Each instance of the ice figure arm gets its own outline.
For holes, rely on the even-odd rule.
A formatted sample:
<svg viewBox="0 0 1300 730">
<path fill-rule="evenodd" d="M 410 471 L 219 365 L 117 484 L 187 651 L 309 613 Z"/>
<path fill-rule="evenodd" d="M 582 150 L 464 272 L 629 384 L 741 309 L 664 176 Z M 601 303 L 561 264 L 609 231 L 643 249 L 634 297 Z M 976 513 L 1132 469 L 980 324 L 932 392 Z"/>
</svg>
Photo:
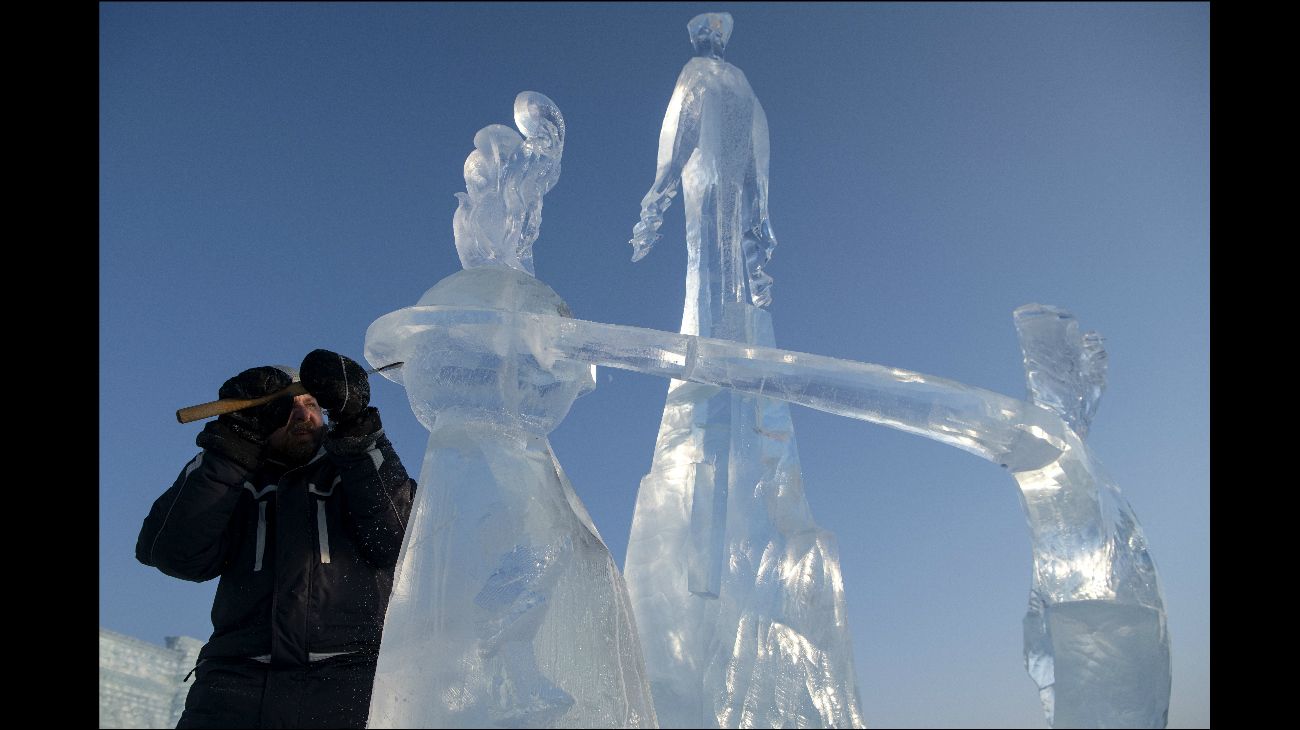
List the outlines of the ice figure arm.
<svg viewBox="0 0 1300 730">
<path fill-rule="evenodd" d="M 638 261 L 648 253 L 660 236 L 657 232 L 663 221 L 663 215 L 678 192 L 684 167 L 698 145 L 703 91 L 694 82 L 695 76 L 689 63 L 680 76 L 666 111 L 660 134 L 655 180 L 641 202 L 640 220 L 634 227 L 630 242 L 633 247 L 633 261 Z"/>
<path fill-rule="evenodd" d="M 557 360 L 568 360 L 719 386 L 790 402 L 852 418 L 878 423 L 947 443 L 1014 470 L 1043 466 L 1065 449 L 1065 425 L 1053 412 L 1025 401 L 942 378 L 884 366 L 723 340 L 549 315 L 439 306 L 417 306 L 391 313 L 373 323 L 367 337 L 367 359 L 409 360 L 416 355 L 378 335 L 389 331 L 409 340 L 424 331 L 454 327 L 455 338 L 484 338 L 480 348 L 489 349 L 504 327 L 512 330 L 544 368 L 551 368 Z"/>
<path fill-rule="evenodd" d="M 365 559 L 377 568 L 392 569 L 396 565 L 414 497 L 415 483 L 410 477 L 386 435 L 381 430 L 370 435 L 325 440 L 325 447 L 339 470 L 339 482 L 336 488 L 342 489 L 346 498 L 344 513 L 348 529 Z"/>
<path fill-rule="evenodd" d="M 1011 469 L 1042 466 L 1054 459 L 1065 446 L 1062 422 L 1047 410 L 1014 398 L 942 378 L 884 366 L 703 337 L 547 316 L 553 337 L 546 347 L 551 356 L 729 388 L 737 391 L 783 400 L 839 415 L 889 426 L 952 445 Z"/>
<path fill-rule="evenodd" d="M 742 243 L 752 305 L 766 308 L 771 302 L 771 287 L 774 279 L 766 272 L 766 267 L 778 242 L 771 227 L 768 209 L 768 177 L 770 150 L 766 115 L 758 100 L 754 99 L 751 138 L 753 142 L 753 154 L 746 177 L 744 204 L 745 226 Z"/>
<path fill-rule="evenodd" d="M 206 449 L 186 465 L 172 486 L 156 500 L 144 522 L 136 544 L 136 557 L 143 564 L 155 567 L 166 575 L 190 581 L 203 582 L 220 575 L 233 544 L 231 519 L 236 510 L 247 473 L 243 467 Z"/>
</svg>

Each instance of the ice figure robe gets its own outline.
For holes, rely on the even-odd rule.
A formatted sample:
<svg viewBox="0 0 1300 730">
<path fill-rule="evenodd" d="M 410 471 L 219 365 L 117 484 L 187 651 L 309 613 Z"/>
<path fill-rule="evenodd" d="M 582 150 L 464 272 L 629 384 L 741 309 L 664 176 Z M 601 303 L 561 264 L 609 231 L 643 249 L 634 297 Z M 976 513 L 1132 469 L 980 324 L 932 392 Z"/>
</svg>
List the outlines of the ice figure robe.
<svg viewBox="0 0 1300 730">
<path fill-rule="evenodd" d="M 805 498 L 788 403 L 674 380 L 670 387 L 651 471 L 641 482 L 625 568 L 659 720 L 666 727 L 862 727 L 837 544 L 833 535 L 815 524 Z M 750 343 L 773 346 L 769 313 L 748 305 L 736 305 L 752 324 Z"/>
<path fill-rule="evenodd" d="M 594 386 L 588 369 L 577 366 L 542 369 L 519 340 L 504 335 L 479 340 L 474 312 L 544 311 L 568 315 L 568 309 L 553 291 L 524 272 L 499 266 L 460 271 L 429 290 L 418 306 L 392 313 L 373 324 L 367 336 L 367 359 L 406 362 L 399 373 L 418 418 L 430 431 L 420 484 L 396 570 L 376 674 L 368 727 L 655 727 L 655 720 L 625 585 L 600 535 L 553 454 L 546 434 L 561 421 L 576 395 Z M 423 331 L 420 314 L 450 303 L 475 308 L 452 330 Z"/>
</svg>

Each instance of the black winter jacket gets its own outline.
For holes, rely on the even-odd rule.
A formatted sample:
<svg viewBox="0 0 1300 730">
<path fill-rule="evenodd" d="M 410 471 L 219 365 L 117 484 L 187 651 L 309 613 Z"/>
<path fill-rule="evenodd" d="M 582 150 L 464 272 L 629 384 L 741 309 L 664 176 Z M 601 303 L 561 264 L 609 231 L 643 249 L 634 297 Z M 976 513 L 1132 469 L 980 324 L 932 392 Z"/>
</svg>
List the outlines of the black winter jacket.
<svg viewBox="0 0 1300 730">
<path fill-rule="evenodd" d="M 136 546 L 137 559 L 171 576 L 199 582 L 221 576 L 211 614 L 214 631 L 199 658 L 270 656 L 273 666 L 306 666 L 311 659 L 342 652 L 377 653 L 394 571 L 416 487 L 382 431 L 364 436 L 327 439 L 310 462 L 290 469 L 268 459 L 252 471 L 206 448 L 185 467 L 174 484 L 157 500 L 145 521 Z"/>
</svg>

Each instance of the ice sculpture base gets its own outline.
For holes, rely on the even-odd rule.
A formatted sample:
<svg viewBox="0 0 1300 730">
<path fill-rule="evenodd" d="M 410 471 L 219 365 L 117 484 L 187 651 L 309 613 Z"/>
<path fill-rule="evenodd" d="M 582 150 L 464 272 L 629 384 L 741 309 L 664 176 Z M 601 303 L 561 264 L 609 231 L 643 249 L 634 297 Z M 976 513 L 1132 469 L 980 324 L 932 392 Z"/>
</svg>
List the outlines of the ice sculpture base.
<svg viewBox="0 0 1300 730">
<path fill-rule="evenodd" d="M 641 666 L 634 621 L 617 566 L 552 455 L 545 438 L 473 427 L 436 429 L 431 435 L 386 621 L 368 727 L 653 727 L 655 720 Z"/>
<path fill-rule="evenodd" d="M 805 498 L 794 430 L 788 403 L 747 393 L 673 380 L 670 385 L 651 471 L 641 482 L 625 565 L 630 595 L 635 606 L 658 716 L 669 727 L 850 727 L 862 725 L 837 545 L 832 534 L 817 527 Z M 714 335 L 739 343 L 771 347 L 775 341 L 769 312 L 745 303 L 727 302 L 713 328 Z"/>
<path fill-rule="evenodd" d="M 1032 607 L 1025 619 L 1026 646 L 1030 649 L 1027 660 L 1032 676 L 1040 686 L 1040 697 L 1050 724 L 1056 728 L 1095 727 L 1165 727 L 1170 689 L 1169 646 L 1162 612 L 1148 607 L 1103 600 L 1083 600 Z"/>
</svg>

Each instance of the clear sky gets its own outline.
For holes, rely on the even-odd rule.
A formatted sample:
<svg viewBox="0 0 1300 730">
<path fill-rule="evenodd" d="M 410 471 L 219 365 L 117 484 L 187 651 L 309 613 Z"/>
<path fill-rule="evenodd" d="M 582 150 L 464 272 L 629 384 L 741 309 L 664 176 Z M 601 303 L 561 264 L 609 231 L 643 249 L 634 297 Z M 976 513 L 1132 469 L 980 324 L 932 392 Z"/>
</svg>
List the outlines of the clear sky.
<svg viewBox="0 0 1300 730">
<path fill-rule="evenodd" d="M 450 226 L 474 132 L 490 123 L 510 124 L 514 95 L 532 89 L 553 98 L 568 121 L 561 179 L 546 197 L 535 268 L 581 318 L 667 330 L 679 327 L 686 269 L 681 201 L 666 216 L 663 239 L 646 259 L 633 265 L 627 240 L 654 172 L 659 128 L 678 73 L 692 54 L 685 25 L 697 13 L 724 9 L 736 19 L 726 58 L 744 71 L 768 114 L 771 143 L 771 217 L 779 244 L 772 259 L 775 335 L 781 347 L 919 371 L 1024 398 L 1025 384 L 1011 311 L 1030 301 L 1062 306 L 1105 337 L 1110 379 L 1088 441 L 1138 515 L 1163 580 L 1174 665 L 1170 727 L 1209 724 L 1209 4 L 111 4 L 100 4 L 100 624 L 154 642 L 178 633 L 207 639 L 214 585 L 178 582 L 134 561 L 140 521 L 194 453 L 199 424 L 177 425 L 176 408 L 213 399 L 222 380 L 251 365 L 298 362 L 312 348 L 330 348 L 362 361 L 366 326 L 459 269 Z M 1031 543 L 1014 481 L 998 467 L 963 451 L 883 427 L 796 408 L 794 416 L 809 503 L 819 524 L 838 535 L 863 711 L 874 726 L 1045 726 L 1034 687 L 1023 668 L 1021 625 L 1030 586 Z M 648 470 L 668 382 L 623 371 L 601 370 L 596 391 L 580 399 L 550 441 L 621 566 L 639 480 Z M 426 438 L 398 385 L 376 378 L 373 397 L 407 469 L 418 473 Z"/>
</svg>

